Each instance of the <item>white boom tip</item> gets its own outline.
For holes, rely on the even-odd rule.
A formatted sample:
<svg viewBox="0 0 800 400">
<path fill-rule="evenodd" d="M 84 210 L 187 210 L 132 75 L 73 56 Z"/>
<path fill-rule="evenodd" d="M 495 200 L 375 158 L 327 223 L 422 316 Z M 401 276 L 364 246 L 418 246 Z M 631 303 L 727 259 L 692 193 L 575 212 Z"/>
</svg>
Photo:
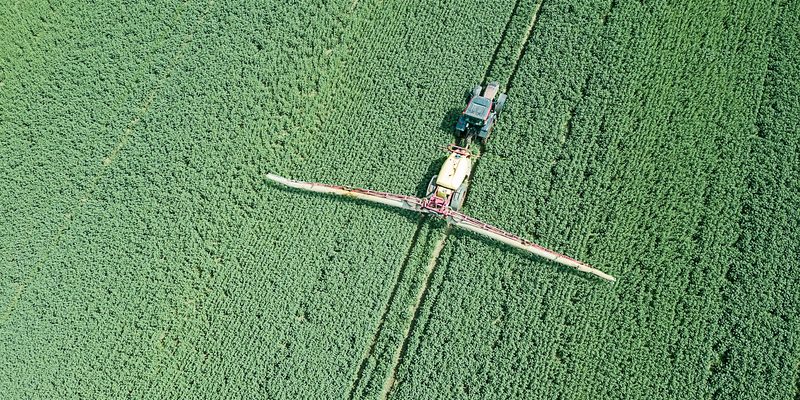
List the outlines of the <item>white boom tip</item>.
<svg viewBox="0 0 800 400">
<path fill-rule="evenodd" d="M 580 263 L 575 267 L 580 271 L 592 274 L 605 280 L 611 282 L 615 282 L 616 278 L 599 270 L 588 265 L 583 263 Z"/>
<path fill-rule="evenodd" d="M 599 270 L 589 267 L 592 269 L 589 272 L 607 281 L 611 282 L 615 282 L 616 278 Z"/>
</svg>

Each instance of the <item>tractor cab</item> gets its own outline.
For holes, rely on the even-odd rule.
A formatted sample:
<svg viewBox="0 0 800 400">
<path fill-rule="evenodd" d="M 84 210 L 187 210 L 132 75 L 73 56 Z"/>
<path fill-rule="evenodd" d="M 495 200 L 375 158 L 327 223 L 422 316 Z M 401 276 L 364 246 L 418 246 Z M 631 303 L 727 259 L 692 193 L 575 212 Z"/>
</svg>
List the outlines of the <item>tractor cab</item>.
<svg viewBox="0 0 800 400">
<path fill-rule="evenodd" d="M 488 118 L 492 107 L 492 100 L 482 96 L 473 97 L 463 112 L 464 117 L 466 118 L 468 123 L 478 126 L 482 126 Z"/>
<path fill-rule="evenodd" d="M 459 118 L 455 127 L 456 131 L 460 137 L 467 138 L 474 137 L 485 142 L 488 138 L 497 116 L 503 108 L 507 95 L 503 93 L 498 94 L 500 87 L 499 83 L 495 82 L 491 82 L 484 88 L 480 86 L 473 87 L 469 95 L 469 99 L 466 107 Z"/>
</svg>

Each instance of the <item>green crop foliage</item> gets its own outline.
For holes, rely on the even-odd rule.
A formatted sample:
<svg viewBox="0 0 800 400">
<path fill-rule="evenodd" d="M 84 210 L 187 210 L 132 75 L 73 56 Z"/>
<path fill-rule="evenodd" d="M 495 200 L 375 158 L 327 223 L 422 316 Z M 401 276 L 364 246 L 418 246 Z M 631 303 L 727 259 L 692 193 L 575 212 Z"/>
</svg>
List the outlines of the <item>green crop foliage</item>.
<svg viewBox="0 0 800 400">
<path fill-rule="evenodd" d="M 0 8 L 0 308 L 0 398 L 740 398 L 790 399 L 797 396 L 800 285 L 798 93 L 798 2 L 705 3 L 537 1 L 371 1 L 215 2 L 14 3 Z M 265 173 L 419 196 L 437 169 L 470 85 L 499 79 L 510 99 L 473 176 L 466 212 L 599 267 L 620 279 L 611 286 L 420 216 L 347 199 L 309 194 L 265 183 Z"/>
<path fill-rule="evenodd" d="M 796 118 L 797 69 L 796 34 L 785 33 L 796 18 L 796 7 L 766 3 L 718 5 L 612 4 L 594 6 L 546 3 L 511 89 L 509 108 L 482 160 L 471 194 L 468 212 L 576 256 L 619 277 L 617 285 L 605 285 L 467 235 L 459 235 L 430 292 L 435 300 L 426 304 L 406 362 L 401 366 L 395 395 L 401 398 L 444 397 L 595 398 L 794 398 L 797 390 L 797 289 L 797 253 L 798 206 Z"/>
</svg>

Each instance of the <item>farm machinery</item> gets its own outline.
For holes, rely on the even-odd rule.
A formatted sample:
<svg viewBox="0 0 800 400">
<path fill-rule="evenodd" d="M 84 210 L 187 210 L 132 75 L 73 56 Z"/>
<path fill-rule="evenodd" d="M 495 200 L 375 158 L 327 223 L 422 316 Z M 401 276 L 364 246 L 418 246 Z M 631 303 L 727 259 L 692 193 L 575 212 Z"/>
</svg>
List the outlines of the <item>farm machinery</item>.
<svg viewBox="0 0 800 400">
<path fill-rule="evenodd" d="M 483 236 L 575 269 L 579 271 L 592 274 L 608 281 L 615 281 L 614 277 L 579 261 L 534 243 L 460 212 L 464 202 L 475 155 L 470 151 L 469 146 L 473 135 L 485 143 L 497 114 L 501 110 L 506 97 L 503 93 L 494 100 L 500 85 L 491 82 L 481 95 L 480 85 L 471 91 L 472 96 L 455 129 L 460 133 L 464 132 L 466 147 L 462 147 L 452 144 L 445 149 L 449 153 L 438 174 L 433 176 L 427 186 L 425 197 L 421 198 L 405 195 L 320 183 L 299 181 L 285 178 L 271 173 L 266 176 L 271 181 L 296 189 L 320 193 L 344 196 L 420 213 L 444 219 L 451 225 Z M 477 117 L 485 118 L 476 122 Z M 486 107 L 482 111 L 478 107 Z"/>
<path fill-rule="evenodd" d="M 466 107 L 458 119 L 455 129 L 458 135 L 462 138 L 469 140 L 475 138 L 484 143 L 488 140 L 489 136 L 499 114 L 504 107 L 507 97 L 505 93 L 498 94 L 500 86 L 498 82 L 491 82 L 484 89 L 479 85 L 474 86 L 469 93 Z"/>
</svg>

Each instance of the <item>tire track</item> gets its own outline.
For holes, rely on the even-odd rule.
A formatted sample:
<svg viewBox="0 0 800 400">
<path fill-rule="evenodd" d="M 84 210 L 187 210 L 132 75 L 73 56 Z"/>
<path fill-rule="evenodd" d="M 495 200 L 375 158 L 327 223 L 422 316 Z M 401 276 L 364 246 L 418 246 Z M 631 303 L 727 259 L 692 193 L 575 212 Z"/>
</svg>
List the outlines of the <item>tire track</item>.
<svg viewBox="0 0 800 400">
<path fill-rule="evenodd" d="M 530 37 L 535 25 L 539 18 L 542 8 L 543 0 L 540 0 L 535 7 L 533 14 L 529 23 L 521 46 L 517 49 L 514 66 L 510 75 L 506 83 L 506 91 L 509 91 L 520 66 L 520 62 L 524 57 L 528 47 Z"/>
<path fill-rule="evenodd" d="M 402 277 L 406 270 L 418 241 L 420 232 L 427 221 L 423 216 L 418 223 L 413 236 L 412 241 L 404 257 L 404 261 L 395 276 L 393 286 L 387 301 L 384 305 L 373 335 L 367 347 L 363 353 L 348 393 L 347 399 L 354 399 L 356 391 L 362 382 L 369 358 L 373 355 L 379 338 L 382 332 L 393 302 L 399 289 Z M 402 357 L 408 345 L 408 339 L 416 323 L 421 303 L 427 293 L 432 273 L 435 268 L 437 260 L 452 227 L 448 224 L 444 232 L 437 242 L 428 263 L 422 285 L 412 308 L 412 318 L 404 332 L 402 344 L 395 351 L 389 375 L 384 382 L 381 398 L 386 398 L 394 382 L 394 377 L 399 366 L 399 361 Z M 491 56 L 488 64 L 483 73 L 482 84 L 487 79 L 498 59 L 506 39 L 509 30 L 523 0 L 517 0 L 507 21 L 502 31 L 501 38 Z M 456 146 L 460 140 L 455 137 L 450 143 Z M 476 161 L 471 176 L 477 171 L 478 162 Z M 351 11 L 357 5 L 358 0 L 353 0 Z M 468 197 L 469 186 L 465 194 L 465 203 Z M 483 145 L 479 149 L 479 154 L 483 151 Z M 541 1 L 537 4 L 541 6 Z"/>
<path fill-rule="evenodd" d="M 447 224 L 441 236 L 437 242 L 427 264 L 422 282 L 417 294 L 415 303 L 411 307 L 411 318 L 407 323 L 403 333 L 403 338 L 401 344 L 396 350 L 393 357 L 389 375 L 385 378 L 380 396 L 381 399 L 387 399 L 396 384 L 396 376 L 402 361 L 406 359 L 410 337 L 418 324 L 421 306 L 424 302 L 430 290 L 431 277 L 437 266 L 438 260 L 452 229 L 452 225 Z M 538 0 L 521 43 L 516 48 L 514 66 L 508 80 L 503 85 L 507 92 L 523 57 L 539 17 L 543 0 Z M 501 48 L 505 41 L 505 37 L 502 37 L 481 80 L 485 82 L 497 61 Z M 481 160 L 480 155 L 485 153 L 486 149 L 484 144 L 480 144 L 477 150 L 476 159 L 470 178 L 476 175 Z M 504 29 L 503 34 L 507 33 L 516 12 L 522 0 L 517 0 L 514 9 Z M 467 201 L 472 181 L 465 192 L 465 203 Z M 458 140 L 454 140 L 454 145 Z"/>
<path fill-rule="evenodd" d="M 387 399 L 389 394 L 396 382 L 395 377 L 401 360 L 406 353 L 410 336 L 419 320 L 420 306 L 424 301 L 429 291 L 430 280 L 437 265 L 438 259 L 443 249 L 452 227 L 449 223 L 445 228 L 444 232 L 436 243 L 436 244 L 426 267 L 424 280 L 417 293 L 415 301 L 411 308 L 412 317 L 407 323 L 403 333 L 404 339 L 400 347 L 397 348 L 392 359 L 392 367 L 389 375 L 384 381 L 383 387 L 380 396 L 381 399 Z"/>
<path fill-rule="evenodd" d="M 400 287 L 400 283 L 411 260 L 414 248 L 416 248 L 419 239 L 420 233 L 426 221 L 424 217 L 421 217 L 418 222 L 410 244 L 403 261 L 395 274 L 393 286 L 387 299 L 384 303 L 382 312 L 370 341 L 362 354 L 360 364 L 357 370 L 355 378 L 352 382 L 347 398 L 353 399 L 357 389 L 362 380 L 369 358 L 374 352 L 378 339 L 383 331 L 386 320 L 389 312 Z"/>
<path fill-rule="evenodd" d="M 483 74 L 482 83 L 485 83 L 485 81 L 490 75 L 494 68 L 501 52 L 501 50 L 506 42 L 509 30 L 512 25 L 514 18 L 518 13 L 519 8 L 523 0 L 517 0 L 512 10 L 511 14 L 506 23 L 502 31 L 501 35 L 501 39 L 495 49 Z M 541 5 L 541 2 L 538 4 Z"/>
</svg>

